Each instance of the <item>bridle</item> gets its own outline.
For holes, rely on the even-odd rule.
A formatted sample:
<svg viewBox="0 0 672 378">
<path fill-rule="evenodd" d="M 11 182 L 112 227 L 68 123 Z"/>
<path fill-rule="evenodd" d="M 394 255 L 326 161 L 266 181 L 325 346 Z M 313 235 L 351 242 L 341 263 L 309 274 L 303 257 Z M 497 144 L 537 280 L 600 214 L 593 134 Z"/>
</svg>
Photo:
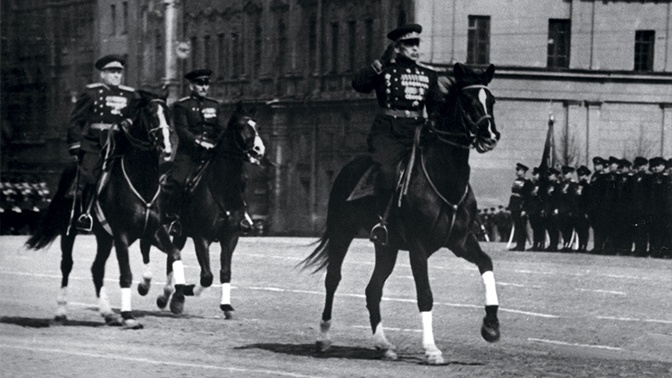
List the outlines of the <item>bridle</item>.
<svg viewBox="0 0 672 378">
<path fill-rule="evenodd" d="M 476 122 L 472 122 L 470 118 L 464 110 L 462 94 L 467 90 L 477 90 L 484 89 L 489 95 L 494 97 L 491 91 L 486 85 L 478 84 L 473 84 L 461 88 L 456 100 L 455 114 L 459 113 L 459 117 L 463 130 L 457 132 L 438 130 L 433 122 L 429 123 L 430 130 L 440 142 L 446 144 L 462 149 L 470 149 L 476 141 L 476 136 L 471 130 L 478 130 L 478 126 L 484 121 L 488 121 L 493 119 L 492 115 L 486 114 L 480 117 Z M 456 137 L 468 138 L 468 143 L 466 144 L 461 143 L 450 140 L 449 138 L 458 138 Z"/>
<path fill-rule="evenodd" d="M 251 146 L 246 141 L 241 138 L 234 137 L 234 144 L 238 151 L 237 156 L 241 157 L 245 157 L 250 162 L 258 164 L 259 163 L 259 159 L 258 155 L 254 149 L 255 148 L 254 141 L 261 138 L 256 127 L 256 122 L 252 118 L 248 117 L 245 123 L 252 129 L 254 133 L 252 137 L 250 138 L 253 142 Z"/>
</svg>

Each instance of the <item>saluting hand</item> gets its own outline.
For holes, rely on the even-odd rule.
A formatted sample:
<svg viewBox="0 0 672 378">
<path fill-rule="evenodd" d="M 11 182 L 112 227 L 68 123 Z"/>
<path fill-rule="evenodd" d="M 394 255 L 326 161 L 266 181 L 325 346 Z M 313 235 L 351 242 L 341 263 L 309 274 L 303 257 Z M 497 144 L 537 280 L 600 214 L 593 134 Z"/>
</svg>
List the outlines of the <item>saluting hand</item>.
<svg viewBox="0 0 672 378">
<path fill-rule="evenodd" d="M 381 57 L 380 60 L 383 66 L 387 65 L 396 58 L 396 47 L 394 41 L 387 46 L 387 47 Z"/>
</svg>

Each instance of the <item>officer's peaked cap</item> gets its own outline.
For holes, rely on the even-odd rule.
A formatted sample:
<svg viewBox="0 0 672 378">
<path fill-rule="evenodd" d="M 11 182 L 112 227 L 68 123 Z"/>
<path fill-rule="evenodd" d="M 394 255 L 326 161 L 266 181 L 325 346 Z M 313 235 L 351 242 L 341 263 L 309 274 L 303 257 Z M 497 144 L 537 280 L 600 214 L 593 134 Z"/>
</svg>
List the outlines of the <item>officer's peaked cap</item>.
<svg viewBox="0 0 672 378">
<path fill-rule="evenodd" d="M 611 164 L 618 164 L 620 163 L 620 159 L 613 156 L 610 156 L 608 161 L 610 165 Z"/>
<path fill-rule="evenodd" d="M 532 172 L 533 176 L 535 174 L 539 174 L 541 173 L 541 169 L 540 171 L 539 167 L 533 167 Z"/>
<path fill-rule="evenodd" d="M 600 164 L 605 165 L 603 164 L 607 161 L 605 159 L 599 156 L 595 156 L 592 160 L 593 164 Z"/>
<path fill-rule="evenodd" d="M 666 163 L 665 159 L 662 157 L 654 157 L 649 160 L 649 163 L 652 168 L 653 167 L 661 165 L 665 165 Z"/>
<path fill-rule="evenodd" d="M 577 170 L 577 174 L 580 176 L 587 176 L 591 174 L 591 170 L 589 168 L 584 165 L 581 165 Z"/>
<path fill-rule="evenodd" d="M 398 27 L 387 34 L 388 38 L 393 41 L 410 40 L 414 39 L 419 40 L 419 35 L 422 31 L 422 26 L 418 24 L 409 24 Z"/>
<path fill-rule="evenodd" d="M 556 174 L 556 175 L 560 173 L 561 172 L 556 169 L 557 168 L 551 167 L 550 169 L 549 167 L 548 173 L 551 174 Z"/>
<path fill-rule="evenodd" d="M 212 70 L 208 69 L 197 69 L 188 73 L 183 77 L 189 81 L 193 81 L 200 78 L 209 78 L 212 74 Z"/>
<path fill-rule="evenodd" d="M 111 55 L 107 55 L 102 57 L 95 62 L 95 66 L 98 70 L 113 69 L 123 69 L 125 65 L 125 60 L 122 56 L 113 54 Z"/>
<path fill-rule="evenodd" d="M 629 167 L 633 164 L 631 162 L 626 159 L 621 159 L 619 162 L 619 167 Z"/>
<path fill-rule="evenodd" d="M 527 166 L 521 163 L 517 163 L 516 165 L 516 169 L 519 170 L 527 171 L 530 169 Z"/>
<path fill-rule="evenodd" d="M 634 160 L 634 164 L 633 164 L 635 167 L 639 167 L 647 164 L 648 163 L 648 159 L 645 158 L 640 156 L 636 156 Z"/>
<path fill-rule="evenodd" d="M 570 173 L 575 171 L 575 168 L 570 166 L 564 166 L 560 169 L 562 169 L 562 173 L 565 174 Z"/>
</svg>

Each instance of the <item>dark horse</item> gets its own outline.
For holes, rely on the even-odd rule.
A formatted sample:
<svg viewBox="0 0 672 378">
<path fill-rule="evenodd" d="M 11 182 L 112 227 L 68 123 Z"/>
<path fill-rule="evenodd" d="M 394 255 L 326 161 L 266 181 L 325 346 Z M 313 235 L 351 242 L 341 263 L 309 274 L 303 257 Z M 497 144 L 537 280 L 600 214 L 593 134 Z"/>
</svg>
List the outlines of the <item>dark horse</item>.
<svg viewBox="0 0 672 378">
<path fill-rule="evenodd" d="M 219 241 L 221 249 L 220 254 L 220 269 L 221 295 L 220 308 L 227 318 L 231 318 L 233 309 L 230 300 L 231 260 L 241 232 L 240 225 L 246 214 L 243 196 L 244 187 L 243 174 L 243 162 L 259 164 L 265 153 L 265 147 L 257 129 L 257 125 L 250 114 L 239 103 L 229 120 L 227 128 L 220 141 L 214 149 L 211 158 L 205 162 L 199 179 L 193 187 L 193 191 L 184 202 L 180 210 L 183 227 L 182 235 L 173 238 L 174 245 L 181 250 L 184 246 L 188 237 L 193 239 L 197 257 L 201 269 L 200 284 L 193 287 L 189 284 L 187 295 L 199 295 L 203 288 L 210 287 L 214 279 L 210 266 L 209 247 L 213 241 Z M 164 306 L 171 293 L 171 287 L 167 286 L 157 300 L 159 307 Z M 173 265 L 169 254 L 167 268 L 169 276 Z M 146 262 L 149 257 L 149 248 L 142 250 Z"/>
<path fill-rule="evenodd" d="M 478 265 L 485 288 L 485 316 L 481 331 L 482 336 L 490 343 L 499 340 L 498 304 L 494 280 L 492 259 L 484 253 L 472 231 L 477 211 L 476 200 L 469 184 L 470 168 L 468 161 L 470 146 L 482 153 L 493 149 L 499 139 L 493 116 L 494 97 L 487 87 L 494 74 L 494 66 L 490 65 L 485 71 L 478 71 L 457 63 L 454 67 L 455 81 L 453 95 L 446 98 L 436 122 L 428 123 L 423 129 L 420 138 L 416 138 L 417 156 L 413 159 L 412 172 L 407 192 L 391 215 L 389 244 L 375 246 L 375 267 L 366 290 L 366 299 L 375 346 L 384 352 L 385 358 L 396 359 L 394 347 L 385 337 L 381 321 L 380 304 L 384 283 L 393 270 L 399 250 L 408 250 L 417 293 L 417 303 L 422 316 L 424 354 L 429 363 L 443 363 L 442 353 L 435 344 L 432 325 L 433 299 L 428 276 L 428 258 L 441 247 L 447 247 L 456 255 Z M 331 344 L 329 336 L 334 295 L 340 281 L 342 263 L 352 240 L 362 230 L 370 230 L 378 221 L 375 197 L 370 196 L 348 201 L 349 196 L 362 176 L 373 164 L 369 157 L 359 157 L 347 164 L 335 179 L 329 198 L 326 230 L 313 253 L 302 262 L 304 268 L 327 269 L 325 281 L 326 299 L 320 326 L 322 334 L 316 345 L 324 352 Z"/>
<path fill-rule="evenodd" d="M 108 140 L 117 142 L 113 158 L 108 160 L 109 170 L 105 171 L 97 189 L 93 232 L 97 241 L 97 253 L 91 269 L 100 313 L 108 324 L 119 324 L 119 320 L 110 307 L 103 285 L 106 262 L 114 244 L 120 271 L 122 325 L 127 328 L 142 328 L 141 324 L 131 315 L 131 295 L 132 273 L 130 268 L 128 248 L 135 240 L 141 239 L 152 244 L 172 257 L 176 274 L 176 290 L 179 295 L 174 295 L 170 309 L 175 313 L 181 313 L 183 308 L 184 273 L 179 250 L 173 246 L 166 230 L 161 226 L 157 201 L 159 190 L 159 163 L 169 158 L 174 148 L 171 141 L 172 130 L 168 123 L 169 115 L 165 100 L 148 92 L 137 91 L 137 96 L 129 105 L 132 125 Z M 40 249 L 50 245 L 60 234 L 62 257 L 61 263 L 62 279 L 55 321 L 66 321 L 67 290 L 68 280 L 73 264 L 72 253 L 76 232 L 70 232 L 70 210 L 73 206 L 73 199 L 68 194 L 76 175 L 76 166 L 66 168 L 61 178 L 58 189 L 40 225 L 26 243 L 27 248 Z"/>
</svg>

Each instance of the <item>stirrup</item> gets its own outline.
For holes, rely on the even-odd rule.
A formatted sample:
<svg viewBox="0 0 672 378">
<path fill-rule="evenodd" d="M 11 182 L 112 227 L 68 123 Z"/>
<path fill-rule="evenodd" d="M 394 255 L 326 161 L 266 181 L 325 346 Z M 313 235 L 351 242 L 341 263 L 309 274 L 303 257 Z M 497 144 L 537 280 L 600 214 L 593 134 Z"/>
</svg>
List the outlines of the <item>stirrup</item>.
<svg viewBox="0 0 672 378">
<path fill-rule="evenodd" d="M 88 232 L 92 231 L 92 227 L 93 223 L 91 215 L 87 213 L 82 213 L 78 218 L 75 224 L 75 226 L 79 231 L 83 231 Z"/>
<path fill-rule="evenodd" d="M 168 231 L 171 236 L 180 236 L 182 233 L 182 228 L 179 219 L 174 219 L 168 226 Z"/>
<path fill-rule="evenodd" d="M 382 221 L 373 227 L 370 233 L 369 240 L 376 244 L 378 244 L 385 247 L 388 243 L 388 231 L 385 223 Z"/>
</svg>

